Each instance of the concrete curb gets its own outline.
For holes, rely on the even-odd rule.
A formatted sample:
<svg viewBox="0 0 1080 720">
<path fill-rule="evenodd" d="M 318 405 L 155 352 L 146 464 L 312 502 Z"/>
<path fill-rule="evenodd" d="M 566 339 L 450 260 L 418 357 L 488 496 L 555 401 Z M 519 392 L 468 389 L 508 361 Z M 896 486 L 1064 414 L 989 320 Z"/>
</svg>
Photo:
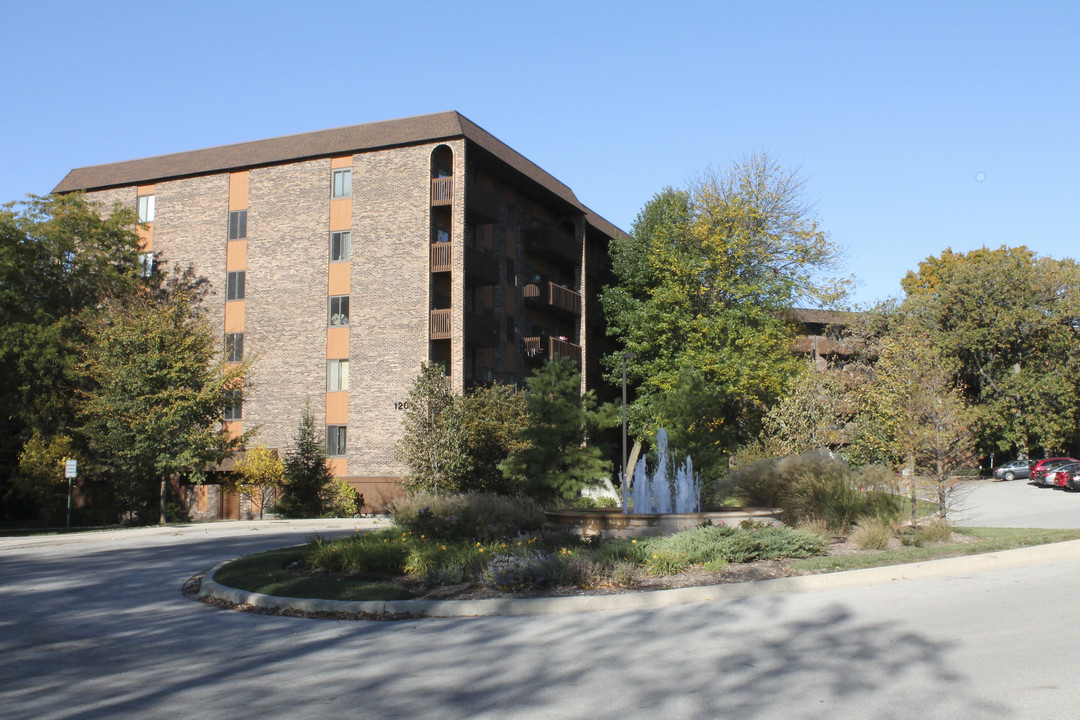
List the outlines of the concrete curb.
<svg viewBox="0 0 1080 720">
<path fill-rule="evenodd" d="M 392 618 L 441 617 L 520 616 L 643 609 L 796 592 L 809 592 L 837 588 L 865 586 L 897 581 L 962 575 L 1070 559 L 1080 558 L 1080 540 L 1069 541 L 993 553 L 841 572 L 784 578 L 756 582 L 736 583 L 655 591 L 545 598 L 456 600 L 340 601 L 271 596 L 223 586 L 213 580 L 214 573 L 228 563 L 221 563 L 206 574 L 202 581 L 198 598 L 253 606 L 264 609 L 310 613 L 338 613 Z"/>
</svg>

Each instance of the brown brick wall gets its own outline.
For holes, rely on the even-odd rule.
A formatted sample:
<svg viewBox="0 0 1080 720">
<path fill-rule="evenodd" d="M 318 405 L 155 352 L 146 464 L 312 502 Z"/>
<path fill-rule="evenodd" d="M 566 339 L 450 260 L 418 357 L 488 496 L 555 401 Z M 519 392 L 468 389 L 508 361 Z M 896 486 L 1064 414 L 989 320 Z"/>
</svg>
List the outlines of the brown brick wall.
<svg viewBox="0 0 1080 720">
<path fill-rule="evenodd" d="M 245 356 L 254 360 L 253 388 L 245 394 L 244 416 L 246 427 L 261 426 L 256 443 L 284 449 L 290 446 L 307 401 L 321 430 L 324 421 L 327 278 L 329 230 L 330 161 L 326 159 L 259 169 L 250 171 L 246 289 Z"/>
</svg>

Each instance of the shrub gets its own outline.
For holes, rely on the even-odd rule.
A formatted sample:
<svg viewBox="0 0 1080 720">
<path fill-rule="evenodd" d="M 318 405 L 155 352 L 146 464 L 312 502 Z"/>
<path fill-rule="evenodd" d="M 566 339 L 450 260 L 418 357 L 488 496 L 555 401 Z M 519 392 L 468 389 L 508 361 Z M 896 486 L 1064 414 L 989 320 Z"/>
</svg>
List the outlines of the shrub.
<svg viewBox="0 0 1080 720">
<path fill-rule="evenodd" d="M 868 517 L 859 520 L 851 539 L 859 548 L 871 550 L 884 550 L 888 546 L 888 542 L 892 535 L 891 525 L 882 519 Z"/>
<path fill-rule="evenodd" d="M 832 532 L 842 533 L 859 518 L 868 516 L 891 520 L 899 516 L 902 500 L 894 494 L 895 480 L 891 473 L 883 474 L 880 469 L 872 468 L 852 474 L 843 459 L 819 451 L 775 460 L 762 460 L 733 472 L 734 479 L 752 504 L 779 507 L 783 510 L 785 522 L 794 523 L 821 519 Z"/>
<path fill-rule="evenodd" d="M 418 493 L 395 501 L 389 509 L 394 520 L 404 530 L 444 540 L 471 540 L 488 542 L 538 530 L 544 525 L 543 509 L 534 501 L 524 497 L 513 497 L 476 493 L 438 496 L 430 493 Z"/>
<path fill-rule="evenodd" d="M 364 505 L 363 497 L 350 485 L 343 479 L 335 478 L 322 490 L 321 495 L 325 517 L 351 517 L 360 513 Z"/>
</svg>

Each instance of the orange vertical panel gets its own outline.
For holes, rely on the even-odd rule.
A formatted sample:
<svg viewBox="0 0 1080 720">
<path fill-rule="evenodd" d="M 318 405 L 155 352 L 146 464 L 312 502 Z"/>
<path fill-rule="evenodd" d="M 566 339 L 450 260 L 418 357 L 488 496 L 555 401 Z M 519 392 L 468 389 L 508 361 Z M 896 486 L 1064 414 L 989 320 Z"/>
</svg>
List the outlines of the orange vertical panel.
<svg viewBox="0 0 1080 720">
<path fill-rule="evenodd" d="M 229 173 L 229 211 L 248 209 L 249 200 L 249 172 L 247 171 Z"/>
<path fill-rule="evenodd" d="M 147 223 L 136 227 L 136 231 L 139 239 L 139 249 L 142 251 L 153 251 L 153 223 Z"/>
<path fill-rule="evenodd" d="M 348 418 L 348 397 L 349 393 L 345 391 L 338 392 L 326 392 L 326 424 L 347 424 Z"/>
<path fill-rule="evenodd" d="M 247 240 L 235 240 L 227 242 L 227 250 L 226 267 L 227 271 L 240 271 L 246 269 L 246 252 Z"/>
<path fill-rule="evenodd" d="M 516 346 L 512 343 L 507 343 L 506 348 L 506 370 L 510 372 L 516 372 Z"/>
<path fill-rule="evenodd" d="M 351 198 L 343 198 L 330 200 L 329 229 L 332 231 L 337 231 L 350 230 L 352 225 L 351 214 L 352 207 Z"/>
<path fill-rule="evenodd" d="M 329 359 L 349 359 L 349 327 L 330 327 L 327 331 L 327 353 L 326 357 Z"/>
<path fill-rule="evenodd" d="M 243 425 L 242 421 L 224 421 L 224 428 L 227 435 L 231 438 L 239 438 L 243 433 Z"/>
<path fill-rule="evenodd" d="M 330 263 L 328 277 L 328 295 L 348 295 L 350 291 L 351 263 L 346 262 Z"/>
<path fill-rule="evenodd" d="M 148 185 L 143 185 L 137 186 L 137 195 L 146 195 L 155 194 L 155 184 L 150 184 Z"/>
<path fill-rule="evenodd" d="M 199 485 L 198 488 L 197 502 L 198 512 L 202 513 L 207 511 L 207 487 L 204 485 Z"/>
<path fill-rule="evenodd" d="M 245 301 L 240 300 L 226 302 L 225 311 L 225 332 L 244 332 L 244 321 Z"/>
<path fill-rule="evenodd" d="M 491 348 L 485 348 L 484 351 L 484 363 L 485 367 L 490 368 L 494 368 L 494 350 Z"/>
<path fill-rule="evenodd" d="M 505 311 L 508 316 L 516 316 L 516 295 L 507 292 L 505 299 Z"/>
<path fill-rule="evenodd" d="M 344 156 L 336 157 L 331 159 L 331 168 L 334 169 L 348 168 L 352 167 L 353 161 L 353 156 L 349 155 L 350 156 Z"/>
<path fill-rule="evenodd" d="M 330 470 L 334 476 L 344 476 L 348 474 L 348 466 L 346 458 L 330 458 L 327 460 Z"/>
</svg>

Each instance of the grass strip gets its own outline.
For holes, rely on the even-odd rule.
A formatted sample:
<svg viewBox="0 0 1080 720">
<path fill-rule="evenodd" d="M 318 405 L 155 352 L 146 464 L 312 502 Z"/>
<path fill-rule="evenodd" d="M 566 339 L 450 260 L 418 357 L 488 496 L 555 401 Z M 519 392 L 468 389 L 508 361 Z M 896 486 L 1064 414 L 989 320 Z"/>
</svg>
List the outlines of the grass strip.
<svg viewBox="0 0 1080 720">
<path fill-rule="evenodd" d="M 866 554 L 809 558 L 793 562 L 790 567 L 795 573 L 813 574 L 919 562 L 944 558 L 967 556 L 1080 539 L 1080 530 L 1070 529 L 985 528 L 953 528 L 954 532 L 976 538 L 975 542 L 960 544 L 947 544 L 918 547 L 912 546 Z"/>
<path fill-rule="evenodd" d="M 415 596 L 403 586 L 387 582 L 364 582 L 354 578 L 325 576 L 309 576 L 296 573 L 288 568 L 295 562 L 299 562 L 307 546 L 299 546 L 268 551 L 240 558 L 225 565 L 215 575 L 214 580 L 220 584 L 235 588 L 274 596 L 351 601 L 377 601 L 411 599 Z"/>
</svg>

